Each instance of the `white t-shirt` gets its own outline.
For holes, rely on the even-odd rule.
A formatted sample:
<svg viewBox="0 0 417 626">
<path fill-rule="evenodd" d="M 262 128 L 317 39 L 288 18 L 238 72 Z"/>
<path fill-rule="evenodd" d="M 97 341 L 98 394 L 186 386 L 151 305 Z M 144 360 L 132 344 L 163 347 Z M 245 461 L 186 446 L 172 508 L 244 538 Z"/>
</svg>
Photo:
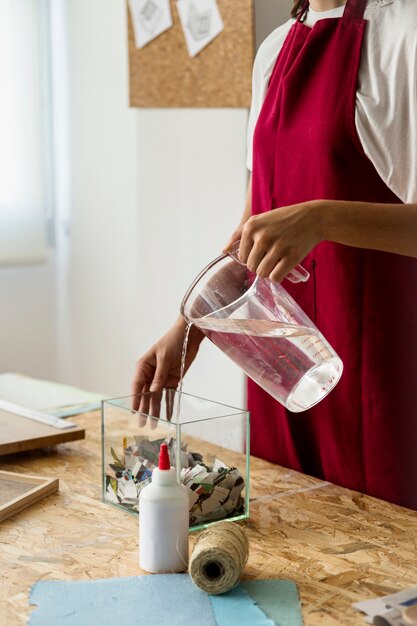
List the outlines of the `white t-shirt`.
<svg viewBox="0 0 417 626">
<path fill-rule="evenodd" d="M 363 149 L 384 182 L 404 203 L 417 203 L 417 0 L 369 0 L 364 17 L 368 21 L 362 51 L 356 101 L 356 127 Z M 270 34 L 261 45 L 255 59 L 253 74 L 252 102 L 248 127 L 248 150 L 247 167 L 252 170 L 252 143 L 254 127 L 265 96 L 269 81 L 277 56 L 294 20 L 291 19 Z M 332 17 L 339 17 L 343 14 L 344 6 L 327 11 L 317 12 L 309 9 L 305 24 L 311 27 L 317 20 Z"/>
</svg>

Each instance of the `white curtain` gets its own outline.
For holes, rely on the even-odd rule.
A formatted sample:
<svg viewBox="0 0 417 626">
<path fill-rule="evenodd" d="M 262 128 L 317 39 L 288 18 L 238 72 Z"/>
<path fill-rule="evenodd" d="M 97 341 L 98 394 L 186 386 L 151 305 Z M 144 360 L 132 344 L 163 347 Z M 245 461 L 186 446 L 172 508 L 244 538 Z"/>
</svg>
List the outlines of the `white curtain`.
<svg viewBox="0 0 417 626">
<path fill-rule="evenodd" d="M 47 108 L 48 102 L 45 78 L 44 27 L 44 9 L 43 0 L 0 0 L 0 264 L 28 263 L 41 261 L 46 255 L 46 200 L 48 195 L 47 156 Z"/>
</svg>

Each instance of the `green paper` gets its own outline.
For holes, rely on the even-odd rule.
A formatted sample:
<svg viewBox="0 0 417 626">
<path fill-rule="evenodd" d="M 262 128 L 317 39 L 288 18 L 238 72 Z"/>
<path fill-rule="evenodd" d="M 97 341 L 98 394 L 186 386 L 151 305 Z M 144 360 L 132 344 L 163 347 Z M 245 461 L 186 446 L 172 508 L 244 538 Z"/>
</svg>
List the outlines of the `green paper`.
<svg viewBox="0 0 417 626">
<path fill-rule="evenodd" d="M 296 584 L 288 580 L 270 579 L 268 580 L 259 580 L 241 581 L 240 586 L 244 588 L 268 618 L 275 622 L 276 626 L 303 626 L 303 622 L 298 594 Z"/>
</svg>

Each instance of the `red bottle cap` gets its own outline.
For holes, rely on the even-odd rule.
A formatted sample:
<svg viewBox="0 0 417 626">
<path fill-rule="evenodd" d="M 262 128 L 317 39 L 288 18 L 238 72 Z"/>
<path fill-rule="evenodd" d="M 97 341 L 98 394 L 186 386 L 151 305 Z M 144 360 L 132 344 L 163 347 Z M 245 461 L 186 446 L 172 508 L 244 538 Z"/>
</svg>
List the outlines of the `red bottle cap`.
<svg viewBox="0 0 417 626">
<path fill-rule="evenodd" d="M 170 468 L 170 461 L 168 453 L 168 447 L 166 443 L 162 443 L 160 446 L 159 464 L 158 465 L 159 470 L 169 470 Z"/>
</svg>

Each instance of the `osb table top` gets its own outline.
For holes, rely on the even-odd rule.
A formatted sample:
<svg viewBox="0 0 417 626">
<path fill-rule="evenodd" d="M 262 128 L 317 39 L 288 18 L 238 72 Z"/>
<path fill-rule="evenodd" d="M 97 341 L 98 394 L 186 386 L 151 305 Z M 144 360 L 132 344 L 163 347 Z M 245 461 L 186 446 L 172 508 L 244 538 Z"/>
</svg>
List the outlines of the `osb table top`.
<svg viewBox="0 0 417 626">
<path fill-rule="evenodd" d="M 417 585 L 417 513 L 386 503 L 253 458 L 251 464 L 251 512 L 248 527 L 250 539 L 250 557 L 244 573 L 247 578 L 287 578 L 298 584 L 305 626 L 363 625 L 363 617 L 351 608 L 350 603 Z M 55 450 L 40 451 L 0 458 L 0 469 L 37 474 L 48 477 L 59 476 L 61 490 L 2 523 L 0 527 L 0 626 L 16 626 L 27 623 L 29 613 L 28 592 L 33 583 L 41 579 L 75 580 L 137 575 L 142 573 L 138 565 L 137 519 L 101 502 L 100 435 L 100 415 L 94 413 L 79 417 L 76 421 L 87 428 L 86 440 L 58 446 Z"/>
</svg>

